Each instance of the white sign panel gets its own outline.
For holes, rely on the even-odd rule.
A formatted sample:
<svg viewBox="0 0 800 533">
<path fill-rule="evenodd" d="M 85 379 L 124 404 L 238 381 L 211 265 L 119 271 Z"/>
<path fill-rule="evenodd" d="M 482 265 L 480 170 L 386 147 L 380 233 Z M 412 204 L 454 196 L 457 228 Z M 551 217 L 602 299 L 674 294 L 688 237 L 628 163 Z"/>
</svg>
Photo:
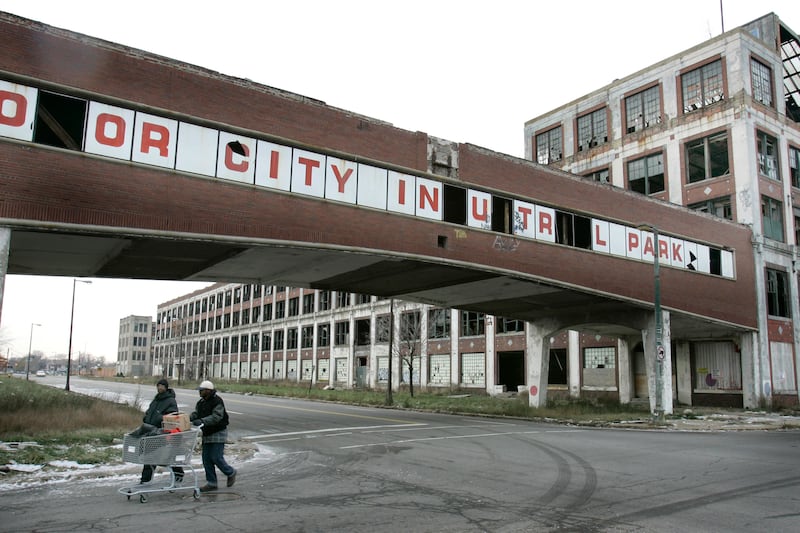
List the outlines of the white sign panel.
<svg viewBox="0 0 800 533">
<path fill-rule="evenodd" d="M 358 177 L 358 165 L 354 162 L 333 157 L 327 157 L 326 173 L 325 180 L 325 198 L 332 200 L 355 204 L 356 200 Z"/>
<path fill-rule="evenodd" d="M 417 201 L 415 215 L 424 218 L 433 219 L 441 221 L 443 218 L 443 187 L 442 183 L 426 178 L 418 177 L 416 181 L 417 185 Z"/>
<path fill-rule="evenodd" d="M 358 164 L 358 184 L 357 203 L 360 205 L 379 209 L 386 210 L 387 206 L 388 171 L 377 167 L 363 164 Z"/>
<path fill-rule="evenodd" d="M 395 171 L 389 170 L 388 175 L 387 200 L 387 210 L 410 215 L 415 215 L 416 197 L 416 178 L 412 176 Z"/>
<path fill-rule="evenodd" d="M 467 226 L 472 227 L 491 230 L 492 226 L 491 217 L 492 219 L 492 198 L 491 194 L 485 192 L 467 189 Z"/>
<path fill-rule="evenodd" d="M 218 143 L 217 172 L 217 177 L 251 184 L 254 184 L 256 140 L 251 138 L 234 135 L 226 132 L 220 132 Z"/>
<path fill-rule="evenodd" d="M 177 143 L 178 121 L 144 113 L 136 112 L 132 161 L 173 169 L 175 165 L 175 158 Z"/>
<path fill-rule="evenodd" d="M 176 169 L 181 171 L 190 172 L 207 176 L 215 176 L 216 172 L 218 139 L 220 133 L 216 130 L 182 122 L 180 122 L 178 133 L 178 151 L 176 155 Z"/>
<path fill-rule="evenodd" d="M 292 148 L 270 142 L 259 140 L 257 144 L 255 185 L 286 191 L 289 191 L 291 186 L 291 172 Z"/>
<path fill-rule="evenodd" d="M 303 150 L 297 149 L 293 150 L 291 191 L 296 193 L 323 198 L 325 190 L 325 156 L 320 154 Z"/>
<path fill-rule="evenodd" d="M 84 150 L 89 153 L 120 159 L 131 160 L 132 143 L 134 127 L 134 111 L 95 102 L 90 102 L 88 111 Z"/>
<path fill-rule="evenodd" d="M 37 89 L 0 80 L 0 136 L 27 141 L 32 141 L 34 124 L 38 93 Z"/>
</svg>

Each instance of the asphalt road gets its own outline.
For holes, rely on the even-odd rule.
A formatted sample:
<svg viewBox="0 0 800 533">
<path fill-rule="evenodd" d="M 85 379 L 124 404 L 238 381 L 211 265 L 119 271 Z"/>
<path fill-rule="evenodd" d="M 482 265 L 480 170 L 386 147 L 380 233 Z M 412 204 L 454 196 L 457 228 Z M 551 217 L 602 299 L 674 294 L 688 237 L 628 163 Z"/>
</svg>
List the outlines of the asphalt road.
<svg viewBox="0 0 800 533">
<path fill-rule="evenodd" d="M 231 437 L 239 442 L 257 443 L 262 451 L 253 459 L 235 465 L 240 473 L 235 486 L 194 500 L 190 492 L 153 494 L 145 505 L 117 493 L 119 486 L 133 483 L 134 476 L 83 480 L 0 493 L 0 531 L 147 531 L 167 528 L 174 531 L 402 532 L 518 532 L 559 531 L 669 532 L 680 531 L 728 532 L 745 531 L 796 532 L 800 518 L 800 431 L 694 432 L 581 428 L 530 422 L 409 412 L 275 398 L 222 394 L 232 418 Z M 178 390 L 179 405 L 194 405 L 197 392 Z M 76 379 L 73 390 L 82 389 L 86 382 Z M 116 394 L 130 394 L 124 385 Z M 154 388 L 141 394 L 148 400 Z M 97 388 L 95 381 L 85 387 Z"/>
</svg>

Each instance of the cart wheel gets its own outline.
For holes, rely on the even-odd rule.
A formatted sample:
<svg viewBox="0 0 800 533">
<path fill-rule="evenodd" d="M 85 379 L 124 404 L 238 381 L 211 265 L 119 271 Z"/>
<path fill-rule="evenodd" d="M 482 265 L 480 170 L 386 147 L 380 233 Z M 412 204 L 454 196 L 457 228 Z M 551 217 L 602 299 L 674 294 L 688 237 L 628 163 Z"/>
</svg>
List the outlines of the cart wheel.
<svg viewBox="0 0 800 533">
<path fill-rule="evenodd" d="M 200 498 L 200 493 L 201 495 L 199 488 L 195 489 L 194 488 L 193 495 L 194 499 L 197 500 Z"/>
<path fill-rule="evenodd" d="M 148 500 L 146 495 L 142 494 L 139 499 L 140 503 L 146 503 L 147 501 Z"/>
</svg>

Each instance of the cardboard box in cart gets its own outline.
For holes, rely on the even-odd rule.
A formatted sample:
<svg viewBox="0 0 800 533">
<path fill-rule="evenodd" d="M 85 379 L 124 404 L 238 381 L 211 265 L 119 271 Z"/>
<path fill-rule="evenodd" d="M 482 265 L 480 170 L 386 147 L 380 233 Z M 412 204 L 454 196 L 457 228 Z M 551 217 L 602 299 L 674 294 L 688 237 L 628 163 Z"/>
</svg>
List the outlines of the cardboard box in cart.
<svg viewBox="0 0 800 533">
<path fill-rule="evenodd" d="M 180 431 L 187 431 L 191 428 L 191 424 L 188 413 L 178 412 L 180 413 L 176 413 L 163 415 L 162 424 L 163 429 L 177 429 Z"/>
</svg>

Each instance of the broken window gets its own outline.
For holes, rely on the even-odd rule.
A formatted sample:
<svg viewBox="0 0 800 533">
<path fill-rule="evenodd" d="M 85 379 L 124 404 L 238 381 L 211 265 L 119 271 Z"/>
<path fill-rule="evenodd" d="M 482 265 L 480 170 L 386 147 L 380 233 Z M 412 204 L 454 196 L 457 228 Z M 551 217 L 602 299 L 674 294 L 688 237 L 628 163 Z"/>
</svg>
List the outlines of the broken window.
<svg viewBox="0 0 800 533">
<path fill-rule="evenodd" d="M 800 188 L 800 149 L 790 146 L 789 149 L 789 162 L 790 174 L 792 186 Z"/>
<path fill-rule="evenodd" d="M 303 314 L 309 314 L 314 312 L 314 294 L 307 294 L 303 296 Z"/>
<path fill-rule="evenodd" d="M 331 308 L 331 290 L 323 290 L 319 292 L 319 311 L 325 311 Z"/>
<path fill-rule="evenodd" d="M 450 338 L 450 313 L 448 309 L 431 309 L 428 314 L 428 338 Z"/>
<path fill-rule="evenodd" d="M 728 132 L 723 132 L 686 143 L 687 182 L 692 183 L 729 174 Z"/>
<path fill-rule="evenodd" d="M 603 183 L 610 183 L 610 172 L 609 168 L 605 168 L 589 172 L 583 176 L 598 182 Z"/>
<path fill-rule="evenodd" d="M 339 346 L 349 344 L 349 322 L 345 321 L 335 322 L 335 345 Z"/>
<path fill-rule="evenodd" d="M 281 319 L 285 317 L 286 304 L 285 300 L 280 300 L 282 301 L 277 301 L 275 304 L 275 318 L 277 319 Z"/>
<path fill-rule="evenodd" d="M 262 332 L 261 339 L 261 348 L 263 351 L 267 351 L 271 350 L 271 336 L 269 332 Z"/>
<path fill-rule="evenodd" d="M 443 189 L 443 221 L 462 225 L 466 225 L 467 217 L 467 191 L 463 188 L 444 184 Z"/>
<path fill-rule="evenodd" d="M 87 101 L 46 91 L 39 91 L 33 139 L 34 142 L 46 145 L 73 150 L 81 150 L 85 124 Z"/>
<path fill-rule="evenodd" d="M 420 314 L 417 310 L 412 312 L 405 312 L 400 315 L 400 339 L 404 341 L 413 341 L 420 340 L 421 336 L 420 327 L 421 324 L 420 319 Z"/>
<path fill-rule="evenodd" d="M 759 169 L 760 174 L 774 180 L 780 181 L 781 178 L 778 165 L 777 146 L 777 140 L 773 137 L 761 131 L 757 131 L 757 145 Z"/>
<path fill-rule="evenodd" d="M 512 233 L 512 201 L 509 199 L 492 195 L 492 214 L 491 219 L 492 231 L 494 231 L 508 234 Z"/>
<path fill-rule="evenodd" d="M 625 99 L 626 124 L 626 133 L 630 134 L 652 126 L 661 122 L 661 107 L 659 86 L 657 85 L 630 96 Z"/>
<path fill-rule="evenodd" d="M 513 333 L 524 332 L 524 321 L 520 320 L 512 319 L 501 317 L 496 317 L 496 333 Z"/>
<path fill-rule="evenodd" d="M 338 291 L 337 294 L 337 308 L 341 308 L 346 307 L 350 305 L 350 293 L 346 292 Z"/>
<path fill-rule="evenodd" d="M 356 334 L 355 343 L 358 346 L 366 346 L 370 344 L 371 340 L 370 334 L 370 330 L 371 322 L 369 318 L 359 319 L 355 320 L 355 336 Z"/>
<path fill-rule="evenodd" d="M 766 65 L 755 59 L 751 58 L 751 72 L 752 94 L 754 100 L 770 107 L 773 107 L 773 96 L 772 69 Z"/>
<path fill-rule="evenodd" d="M 685 73 L 681 77 L 681 82 L 684 114 L 713 104 L 720 101 L 724 98 L 724 91 L 722 69 L 722 60 L 717 60 Z"/>
<path fill-rule="evenodd" d="M 485 331 L 485 317 L 484 313 L 465 311 L 461 311 L 461 336 L 476 336 L 483 335 Z"/>
<path fill-rule="evenodd" d="M 562 160 L 562 140 L 561 127 L 559 126 L 546 132 L 536 135 L 535 140 L 535 145 L 537 157 L 537 163 L 546 165 Z"/>
<path fill-rule="evenodd" d="M 784 317 L 789 318 L 791 315 L 789 301 L 789 290 L 788 277 L 786 272 L 768 268 L 766 270 L 767 298 L 768 314 L 772 316 Z"/>
<path fill-rule="evenodd" d="M 768 196 L 762 196 L 761 202 L 762 218 L 762 232 L 763 236 L 777 241 L 784 242 L 783 215 L 782 203 Z"/>
<path fill-rule="evenodd" d="M 317 324 L 317 347 L 325 347 L 329 346 L 330 341 L 330 337 L 329 324 L 326 323 L 322 324 Z"/>
<path fill-rule="evenodd" d="M 269 304 L 264 304 L 263 309 L 263 319 L 264 321 L 268 321 L 272 320 L 272 311 L 273 307 L 272 303 L 267 303 Z"/>
<path fill-rule="evenodd" d="M 288 316 L 297 316 L 299 313 L 299 297 L 289 298 L 288 305 Z"/>
<path fill-rule="evenodd" d="M 287 330 L 286 347 L 290 350 L 297 349 L 298 345 L 298 328 L 290 328 Z"/>
<path fill-rule="evenodd" d="M 302 326 L 301 339 L 301 348 L 313 348 L 314 330 L 313 325 Z"/>
<path fill-rule="evenodd" d="M 579 248 L 590 249 L 592 244 L 591 227 L 591 221 L 589 218 L 567 212 L 556 210 L 556 242 L 562 244 Z"/>
<path fill-rule="evenodd" d="M 709 199 L 693 204 L 688 205 L 689 208 L 698 211 L 708 213 L 715 216 L 729 220 L 733 220 L 730 197 L 720 197 L 722 198 Z"/>
<path fill-rule="evenodd" d="M 273 342 L 274 350 L 284 350 L 284 331 L 281 329 L 274 331 L 274 338 Z"/>
<path fill-rule="evenodd" d="M 629 189 L 632 191 L 647 195 L 665 191 L 663 155 L 659 153 L 628 162 L 627 169 Z"/>
<path fill-rule="evenodd" d="M 390 315 L 382 315 L 377 317 L 376 318 L 376 324 L 375 329 L 376 342 L 382 343 L 383 342 L 388 342 L 389 338 L 389 331 Z"/>
<path fill-rule="evenodd" d="M 606 107 L 581 116 L 577 118 L 578 139 L 578 151 L 583 151 L 608 142 L 607 115 Z"/>
</svg>

